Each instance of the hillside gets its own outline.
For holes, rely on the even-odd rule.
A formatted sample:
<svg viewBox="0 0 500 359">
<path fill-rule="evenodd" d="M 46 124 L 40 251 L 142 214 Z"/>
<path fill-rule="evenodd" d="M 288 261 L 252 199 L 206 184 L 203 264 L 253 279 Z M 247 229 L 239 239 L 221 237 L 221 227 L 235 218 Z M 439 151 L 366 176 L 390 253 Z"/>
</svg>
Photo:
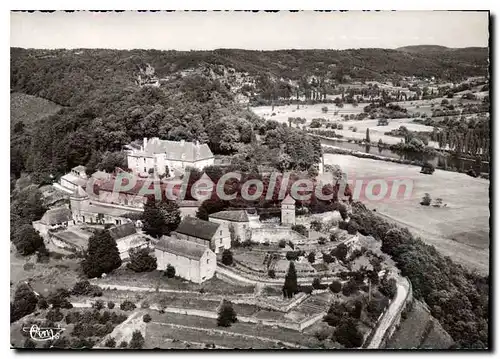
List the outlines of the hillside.
<svg viewBox="0 0 500 359">
<path fill-rule="evenodd" d="M 56 113 L 61 109 L 61 106 L 43 98 L 38 97 L 21 93 L 12 93 L 10 97 L 10 108 L 11 124 L 14 125 L 20 121 L 27 125 L 32 124 L 39 120 Z"/>
</svg>

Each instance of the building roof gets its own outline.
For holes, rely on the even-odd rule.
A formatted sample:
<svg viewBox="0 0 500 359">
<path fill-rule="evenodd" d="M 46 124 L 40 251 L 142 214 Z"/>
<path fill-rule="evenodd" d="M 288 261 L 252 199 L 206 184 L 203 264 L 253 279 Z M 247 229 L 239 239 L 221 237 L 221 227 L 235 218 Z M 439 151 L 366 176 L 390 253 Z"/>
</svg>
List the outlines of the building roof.
<svg viewBox="0 0 500 359">
<path fill-rule="evenodd" d="M 124 224 L 116 226 L 113 227 L 108 230 L 112 238 L 116 240 L 129 236 L 133 235 L 137 233 L 136 230 L 135 225 L 133 222 L 129 222 Z"/>
<path fill-rule="evenodd" d="M 247 222 L 249 221 L 246 210 L 228 210 L 226 211 L 222 211 L 211 214 L 209 217 L 210 218 L 220 219 L 235 222 Z"/>
<path fill-rule="evenodd" d="M 74 173 L 68 173 L 61 177 L 61 179 L 63 179 L 73 184 L 80 186 L 85 186 L 87 183 L 87 179 L 83 178 L 73 174 Z"/>
<path fill-rule="evenodd" d="M 166 160 L 171 160 L 191 162 L 212 158 L 214 157 L 212 152 L 207 144 L 198 144 L 193 142 L 177 141 L 162 140 L 156 137 L 155 137 L 148 140 L 143 152 L 148 155 L 151 156 L 155 154 L 166 153 Z"/>
<path fill-rule="evenodd" d="M 289 193 L 282 202 L 282 204 L 290 205 L 295 204 L 295 201 L 290 195 Z"/>
<path fill-rule="evenodd" d="M 209 241 L 212 239 L 219 227 L 219 224 L 207 221 L 201 220 L 197 218 L 193 217 L 185 217 L 179 225 L 176 231 L 178 233 L 202 239 Z"/>
<path fill-rule="evenodd" d="M 57 207 L 59 208 L 54 208 L 47 211 L 45 213 L 41 219 L 40 221 L 42 224 L 49 225 L 62 224 L 60 223 L 68 222 L 73 219 L 72 218 L 72 214 L 70 209 L 66 207 Z"/>
<path fill-rule="evenodd" d="M 157 244 L 155 248 L 159 250 L 195 260 L 200 260 L 204 254 L 209 248 L 205 246 L 192 242 L 167 236 L 163 236 Z"/>
<path fill-rule="evenodd" d="M 74 171 L 81 172 L 86 170 L 86 167 L 82 165 L 79 165 L 71 169 Z"/>
</svg>

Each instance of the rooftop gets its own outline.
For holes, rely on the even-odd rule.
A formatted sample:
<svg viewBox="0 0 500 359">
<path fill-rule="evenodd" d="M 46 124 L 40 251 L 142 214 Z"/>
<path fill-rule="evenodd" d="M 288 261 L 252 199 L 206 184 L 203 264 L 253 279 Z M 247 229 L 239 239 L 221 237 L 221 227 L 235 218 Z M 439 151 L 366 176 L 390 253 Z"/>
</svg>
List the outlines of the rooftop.
<svg viewBox="0 0 500 359">
<path fill-rule="evenodd" d="M 222 211 L 214 213 L 210 215 L 209 214 L 209 218 L 221 219 L 224 220 L 236 222 L 247 222 L 249 221 L 247 213 L 245 210 L 229 210 L 227 211 Z"/>
<path fill-rule="evenodd" d="M 54 208 L 47 211 L 45 213 L 41 219 L 40 221 L 42 224 L 49 225 L 62 224 L 60 223 L 68 222 L 72 220 L 72 214 L 70 209 L 66 207 L 57 207 L 59 208 Z"/>
<path fill-rule="evenodd" d="M 219 224 L 207 221 L 201 220 L 197 218 L 193 217 L 185 217 L 179 225 L 175 232 L 194 237 L 203 239 L 209 241 L 212 239 L 219 227 Z"/>
<path fill-rule="evenodd" d="M 295 201 L 290 195 L 289 193 L 282 202 L 282 204 L 290 205 L 295 204 Z"/>
<path fill-rule="evenodd" d="M 156 245 L 156 249 L 166 252 L 175 254 L 180 256 L 189 258 L 195 260 L 200 260 L 201 258 L 208 249 L 208 248 L 202 245 L 196 243 L 167 236 L 163 236 L 160 240 Z"/>
<path fill-rule="evenodd" d="M 80 177 L 72 173 L 68 173 L 61 177 L 61 179 L 63 179 L 73 184 L 80 186 L 85 186 L 87 183 L 87 179 Z"/>
<path fill-rule="evenodd" d="M 129 222 L 124 224 L 116 226 L 113 227 L 108 230 L 112 238 L 116 240 L 133 235 L 137 233 L 136 230 L 135 225 L 133 222 Z"/>
<path fill-rule="evenodd" d="M 82 172 L 83 170 L 83 173 L 86 169 L 86 167 L 82 165 L 79 165 L 77 166 L 73 168 L 72 167 L 72 171 Z"/>
</svg>

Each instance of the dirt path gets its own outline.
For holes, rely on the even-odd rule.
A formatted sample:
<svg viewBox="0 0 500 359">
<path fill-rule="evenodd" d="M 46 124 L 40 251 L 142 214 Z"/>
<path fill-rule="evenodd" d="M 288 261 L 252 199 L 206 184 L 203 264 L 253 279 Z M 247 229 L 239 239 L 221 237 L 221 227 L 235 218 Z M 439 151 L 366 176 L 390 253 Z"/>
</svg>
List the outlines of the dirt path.
<svg viewBox="0 0 500 359">
<path fill-rule="evenodd" d="M 472 247 L 456 241 L 451 240 L 437 234 L 429 232 L 410 224 L 383 213 L 377 212 L 375 213 L 385 219 L 408 228 L 413 234 L 421 238 L 426 243 L 434 246 L 442 255 L 450 257 L 455 263 L 463 265 L 471 270 L 476 271 L 483 275 L 489 275 L 489 251 Z"/>
</svg>

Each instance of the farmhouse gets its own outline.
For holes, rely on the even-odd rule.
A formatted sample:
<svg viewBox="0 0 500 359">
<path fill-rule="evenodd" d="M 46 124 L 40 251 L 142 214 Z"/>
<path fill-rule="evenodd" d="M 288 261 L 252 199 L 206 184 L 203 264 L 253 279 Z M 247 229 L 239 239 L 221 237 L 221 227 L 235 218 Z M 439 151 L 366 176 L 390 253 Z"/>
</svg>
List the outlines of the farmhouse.
<svg viewBox="0 0 500 359">
<path fill-rule="evenodd" d="M 135 249 L 144 248 L 148 247 L 148 238 L 143 234 L 137 232 L 135 222 L 129 222 L 124 224 L 112 227 L 108 230 L 112 238 L 116 241 L 120 256 L 122 260 L 129 258 L 129 249 Z"/>
<path fill-rule="evenodd" d="M 155 253 L 157 260 L 157 270 L 165 270 L 169 264 L 175 268 L 176 275 L 184 279 L 197 283 L 201 283 L 213 277 L 215 273 L 216 265 L 216 255 L 210 249 L 203 245 L 190 241 L 174 238 L 176 237 L 163 236 L 156 245 L 155 249 Z"/>
<path fill-rule="evenodd" d="M 185 168 L 190 167 L 201 169 L 207 166 L 214 164 L 214 156 L 207 144 L 200 144 L 198 141 L 194 142 L 161 140 L 157 137 L 149 139 L 144 137 L 142 146 L 138 149 L 133 143 L 127 146 L 127 153 L 128 167 L 136 174 L 143 174 L 153 173 L 159 176 L 165 176 L 169 177 L 173 176 L 174 170 L 179 170 L 183 172 Z"/>
<path fill-rule="evenodd" d="M 234 236 L 241 241 L 249 240 L 249 232 L 248 234 L 249 226 L 249 219 L 246 210 L 228 210 L 214 213 L 209 216 L 209 222 L 217 223 L 228 228 L 230 234 L 231 232 L 231 227 L 234 231 Z"/>
<path fill-rule="evenodd" d="M 72 214 L 70 209 L 66 207 L 59 207 L 47 210 L 41 219 L 32 223 L 33 227 L 39 232 L 42 237 L 47 238 L 49 231 L 54 229 L 65 228 L 72 223 Z"/>
<path fill-rule="evenodd" d="M 185 217 L 181 222 L 175 232 L 177 238 L 196 243 L 211 249 L 216 253 L 220 253 L 225 249 L 229 249 L 231 246 L 230 235 L 228 227 L 220 224 L 202 220 L 194 217 Z"/>
</svg>

